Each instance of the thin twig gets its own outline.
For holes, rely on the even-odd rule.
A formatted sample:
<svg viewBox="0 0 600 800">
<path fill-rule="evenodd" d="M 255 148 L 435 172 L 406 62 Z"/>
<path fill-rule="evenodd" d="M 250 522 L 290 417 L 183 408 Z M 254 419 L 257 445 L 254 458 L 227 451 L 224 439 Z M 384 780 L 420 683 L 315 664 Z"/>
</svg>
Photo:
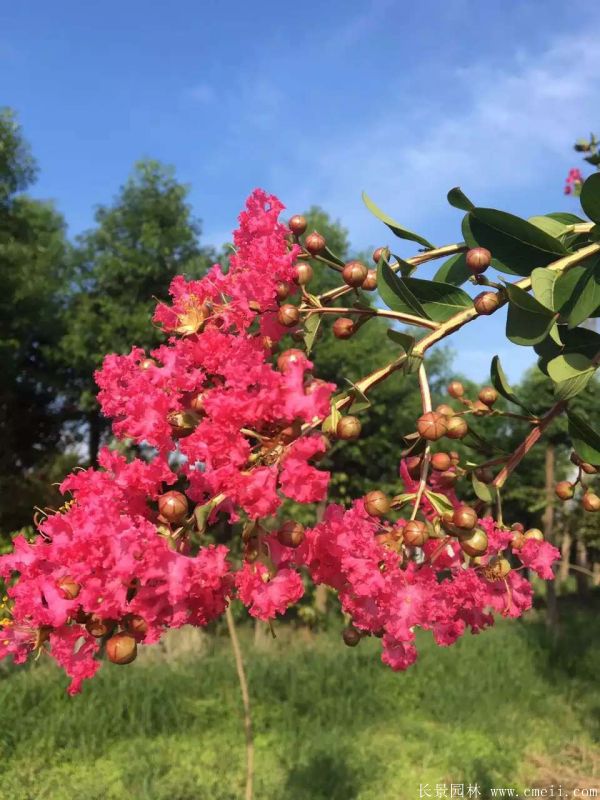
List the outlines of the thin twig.
<svg viewBox="0 0 600 800">
<path fill-rule="evenodd" d="M 322 307 L 300 308 L 300 312 L 308 314 L 354 314 L 374 316 L 389 318 L 403 322 L 407 324 L 427 328 L 431 330 L 437 330 L 440 324 L 428 319 L 386 309 L 372 308 L 367 309 L 363 308 L 349 307 L 332 307 L 320 306 Z"/>
<path fill-rule="evenodd" d="M 410 519 L 415 520 L 427 483 L 427 479 L 429 468 L 431 446 L 429 440 L 426 446 L 421 464 L 419 485 L 416 494 Z M 419 367 L 418 376 L 423 412 L 428 413 L 432 411 L 432 403 L 430 390 L 424 364 L 422 361 Z"/>
<path fill-rule="evenodd" d="M 245 800 L 253 800 L 254 755 L 254 744 L 250 700 L 248 687 L 241 650 L 231 607 L 228 605 L 225 613 L 241 691 L 244 711 L 244 726 L 246 742 L 246 777 Z"/>
</svg>

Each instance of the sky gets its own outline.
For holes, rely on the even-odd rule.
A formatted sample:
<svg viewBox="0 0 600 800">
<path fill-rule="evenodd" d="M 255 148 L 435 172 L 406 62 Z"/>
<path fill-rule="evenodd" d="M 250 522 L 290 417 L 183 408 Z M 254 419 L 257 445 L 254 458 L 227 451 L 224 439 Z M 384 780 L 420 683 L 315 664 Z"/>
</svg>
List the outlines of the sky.
<svg viewBox="0 0 600 800">
<path fill-rule="evenodd" d="M 278 195 L 292 214 L 318 203 L 348 228 L 356 251 L 387 243 L 404 258 L 414 253 L 412 244 L 399 241 L 366 210 L 360 198 L 363 188 L 391 217 L 437 244 L 460 241 L 460 213 L 446 204 L 446 191 L 457 184 L 479 205 L 500 208 L 524 216 L 560 210 L 579 211 L 578 201 L 562 194 L 568 168 L 579 165 L 572 142 L 598 128 L 600 100 L 600 9 L 585 0 L 504 0 L 495 3 L 482 0 L 332 0 L 295 3 L 195 0 L 107 0 L 95 4 L 71 0 L 11 2 L 0 2 L 0 104 L 15 107 L 41 169 L 33 194 L 54 200 L 67 219 L 71 236 L 91 226 L 96 205 L 110 202 L 140 157 L 154 157 L 174 165 L 179 179 L 191 185 L 190 201 L 203 223 L 203 242 L 220 245 L 228 240 L 246 196 L 258 185 Z M 498 353 L 510 378 L 515 381 L 533 361 L 531 351 L 503 340 L 504 311 L 487 320 L 479 320 L 451 339 L 458 369 L 476 379 L 486 379 L 492 354 Z"/>
</svg>

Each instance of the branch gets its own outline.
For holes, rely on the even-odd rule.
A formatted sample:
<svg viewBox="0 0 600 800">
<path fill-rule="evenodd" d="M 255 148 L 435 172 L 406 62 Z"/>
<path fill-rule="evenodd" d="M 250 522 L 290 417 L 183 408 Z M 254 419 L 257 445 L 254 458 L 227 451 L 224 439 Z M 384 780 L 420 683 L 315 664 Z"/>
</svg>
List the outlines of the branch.
<svg viewBox="0 0 600 800">
<path fill-rule="evenodd" d="M 435 330 L 439 327 L 439 323 L 424 318 L 385 309 L 374 308 L 370 309 L 350 307 L 323 307 L 300 308 L 300 312 L 308 314 L 314 313 L 319 314 L 359 314 L 389 318 L 403 322 L 407 324 L 423 327 L 433 330 Z"/>
<path fill-rule="evenodd" d="M 415 520 L 427 483 L 427 479 L 431 454 L 431 445 L 428 440 L 424 453 L 421 465 L 419 484 L 416 494 L 410 519 Z M 432 404 L 430 390 L 424 364 L 422 362 L 419 367 L 418 376 L 423 412 L 427 413 L 432 411 Z"/>
<path fill-rule="evenodd" d="M 225 613 L 235 661 L 242 697 L 244 712 L 244 726 L 246 741 L 246 777 L 245 800 L 253 800 L 254 755 L 254 745 L 250 701 L 248 687 L 239 640 L 237 634 L 235 623 L 229 604 Z"/>
</svg>

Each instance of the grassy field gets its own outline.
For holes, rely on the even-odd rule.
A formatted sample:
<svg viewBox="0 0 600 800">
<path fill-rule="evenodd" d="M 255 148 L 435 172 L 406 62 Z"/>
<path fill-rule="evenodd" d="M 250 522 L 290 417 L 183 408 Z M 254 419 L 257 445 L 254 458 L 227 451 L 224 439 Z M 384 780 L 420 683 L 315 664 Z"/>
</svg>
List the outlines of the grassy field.
<svg viewBox="0 0 600 800">
<path fill-rule="evenodd" d="M 537 785 L 600 786 L 600 685 L 600 633 L 597 609 L 563 611 L 568 622 L 559 645 L 551 644 L 540 620 L 503 624 L 485 635 L 467 637 L 452 649 L 439 649 L 423 636 L 421 661 L 409 672 L 396 675 L 379 663 L 376 642 L 368 639 L 352 651 L 331 635 L 279 639 L 263 650 L 253 649 L 249 635 L 243 635 L 254 710 L 256 746 L 256 800 L 398 800 L 419 798 L 419 785 L 445 783 L 478 783 L 483 789 Z M 238 685 L 227 638 L 211 637 L 201 657 L 183 657 L 173 661 L 142 661 L 125 668 L 106 665 L 79 697 L 69 698 L 64 691 L 66 681 L 48 662 L 2 674 L 0 684 L 2 776 L 0 780 L 1 800 L 168 800 L 236 800 L 242 796 L 245 756 Z"/>
</svg>

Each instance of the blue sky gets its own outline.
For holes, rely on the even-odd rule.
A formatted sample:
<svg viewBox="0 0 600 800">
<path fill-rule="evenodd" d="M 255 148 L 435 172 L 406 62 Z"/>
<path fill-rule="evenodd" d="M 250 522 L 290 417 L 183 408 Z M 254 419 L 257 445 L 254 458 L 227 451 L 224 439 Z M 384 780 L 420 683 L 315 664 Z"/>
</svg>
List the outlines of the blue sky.
<svg viewBox="0 0 600 800">
<path fill-rule="evenodd" d="M 258 185 L 278 194 L 292 213 L 318 202 L 350 229 L 353 246 L 360 249 L 395 239 L 363 207 L 359 195 L 363 188 L 393 217 L 438 244 L 460 239 L 460 214 L 445 203 L 446 190 L 458 184 L 479 204 L 503 208 L 525 216 L 562 209 L 578 211 L 577 201 L 562 196 L 563 177 L 576 162 L 572 141 L 598 127 L 600 52 L 597 35 L 600 13 L 589 2 L 448 0 L 423 0 L 419 3 L 384 0 L 334 0 L 302 3 L 126 0 L 91 3 L 34 0 L 0 6 L 0 103 L 17 109 L 42 171 L 34 194 L 55 199 L 74 235 L 92 224 L 95 204 L 109 201 L 138 158 L 150 155 L 175 165 L 180 179 L 192 185 L 191 201 L 204 226 L 204 240 L 218 245 L 227 240 L 245 196 Z M 477 379 L 486 376 L 490 355 L 489 344 L 504 326 L 500 314 L 470 327 L 454 339 L 463 370 Z M 530 351 L 500 341 L 497 347 L 510 377 L 516 378 L 531 361 Z M 413 251 L 404 243 L 396 249 L 406 257 Z"/>
</svg>

